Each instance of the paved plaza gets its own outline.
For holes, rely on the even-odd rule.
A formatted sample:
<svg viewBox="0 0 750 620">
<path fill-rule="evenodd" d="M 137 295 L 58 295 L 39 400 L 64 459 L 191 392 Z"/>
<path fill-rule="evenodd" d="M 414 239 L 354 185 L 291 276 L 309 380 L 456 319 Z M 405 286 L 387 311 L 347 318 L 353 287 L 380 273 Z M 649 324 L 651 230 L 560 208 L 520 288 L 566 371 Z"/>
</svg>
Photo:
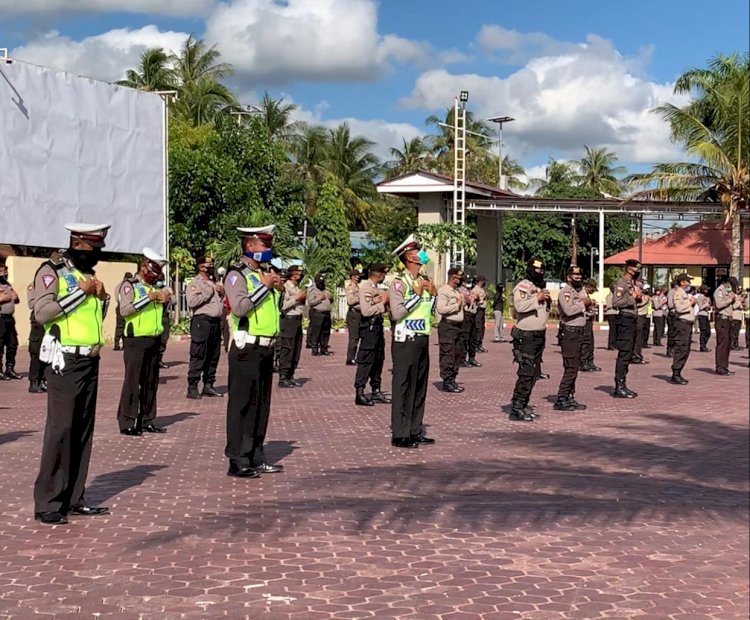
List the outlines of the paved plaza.
<svg viewBox="0 0 750 620">
<path fill-rule="evenodd" d="M 543 368 L 553 376 L 537 384 L 532 401 L 542 418 L 533 423 L 510 423 L 500 408 L 508 404 L 515 375 L 509 344 L 488 344 L 482 368 L 461 370 L 464 395 L 438 392 L 437 338 L 433 338 L 426 421 L 437 444 L 409 451 L 389 447 L 389 407 L 360 408 L 353 405 L 353 368 L 344 366 L 345 334 L 333 336 L 334 358 L 314 358 L 304 350 L 298 377 L 306 381 L 304 389 L 275 390 L 267 453 L 287 471 L 250 480 L 228 478 L 223 456 L 226 399 L 185 400 L 188 343 L 171 343 L 159 393 L 159 419 L 169 433 L 133 438 L 119 435 L 115 418 L 123 369 L 120 352 L 104 351 L 96 433 L 87 497 L 112 509 L 106 517 L 71 517 L 70 525 L 51 528 L 33 521 L 32 489 L 40 454 L 46 397 L 28 394 L 26 381 L 0 382 L 0 493 L 0 618 L 230 618 L 315 620 L 332 618 L 495 619 L 748 619 L 748 429 L 750 380 L 745 351 L 732 354 L 733 378 L 713 375 L 713 354 L 693 351 L 684 375 L 691 383 L 683 388 L 666 383 L 671 371 L 663 349 L 646 350 L 649 365 L 632 366 L 628 384 L 641 395 L 634 401 L 611 399 L 614 353 L 602 349 L 607 333 L 597 334 L 596 362 L 604 372 L 580 374 L 576 396 L 589 410 L 567 414 L 551 410 L 563 366 L 551 331 Z M 226 361 L 223 357 L 218 388 L 225 389 Z M 27 354 L 21 351 L 18 366 L 26 369 Z"/>
</svg>

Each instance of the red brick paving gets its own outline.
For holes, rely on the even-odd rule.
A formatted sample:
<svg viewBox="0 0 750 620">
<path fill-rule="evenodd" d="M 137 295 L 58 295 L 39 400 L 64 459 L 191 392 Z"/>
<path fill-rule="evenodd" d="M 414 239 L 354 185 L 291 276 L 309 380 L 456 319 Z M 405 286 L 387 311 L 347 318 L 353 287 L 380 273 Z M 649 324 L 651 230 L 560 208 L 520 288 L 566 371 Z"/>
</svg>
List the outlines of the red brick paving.
<svg viewBox="0 0 750 620">
<path fill-rule="evenodd" d="M 605 372 L 580 375 L 577 397 L 590 408 L 577 414 L 553 412 L 550 401 L 562 371 L 557 347 L 549 346 L 544 367 L 553 380 L 538 383 L 533 400 L 543 417 L 533 424 L 511 423 L 499 408 L 508 401 L 515 375 L 508 344 L 489 344 L 481 369 L 463 370 L 464 395 L 445 394 L 430 386 L 426 419 L 438 444 L 412 451 L 389 448 L 389 407 L 353 407 L 353 368 L 343 366 L 344 334 L 332 338 L 337 357 L 312 359 L 305 351 L 299 376 L 310 380 L 303 389 L 275 392 L 268 451 L 287 471 L 253 480 L 228 479 L 223 454 L 225 400 L 184 400 L 187 344 L 171 343 L 159 397 L 161 423 L 169 427 L 168 435 L 127 438 L 118 434 L 115 416 L 121 373 L 119 353 L 106 350 L 88 498 L 112 507 L 110 517 L 72 518 L 69 526 L 50 528 L 33 522 L 32 490 L 43 430 L 45 397 L 26 393 L 27 382 L 0 382 L 0 490 L 4 499 L 0 527 L 0 618 L 231 618 L 315 620 L 332 618 L 551 619 L 561 618 L 725 619 L 748 618 L 748 372 L 744 355 L 733 353 L 734 378 L 711 375 L 712 355 L 693 352 L 685 373 L 689 386 L 668 385 L 668 361 L 659 349 L 648 350 L 649 365 L 632 367 L 629 385 L 642 395 L 635 402 L 610 398 L 614 353 L 598 349 L 597 362 Z M 432 347 L 432 382 L 437 383 L 437 346 Z"/>
</svg>

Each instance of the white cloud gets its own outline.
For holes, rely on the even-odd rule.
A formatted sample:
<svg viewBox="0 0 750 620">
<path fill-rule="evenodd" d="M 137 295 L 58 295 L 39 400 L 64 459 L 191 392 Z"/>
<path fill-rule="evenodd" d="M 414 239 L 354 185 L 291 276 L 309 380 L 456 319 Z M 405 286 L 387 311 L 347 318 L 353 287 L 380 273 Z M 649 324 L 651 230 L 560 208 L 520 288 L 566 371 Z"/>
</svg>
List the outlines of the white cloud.
<svg viewBox="0 0 750 620">
<path fill-rule="evenodd" d="M 470 108 L 478 119 L 507 113 L 517 119 L 506 127 L 504 137 L 512 157 L 521 158 L 540 151 L 553 156 L 576 158 L 582 155 L 583 145 L 606 146 L 615 152 L 622 161 L 647 163 L 674 160 L 682 157 L 678 147 L 670 143 L 667 124 L 649 110 L 668 100 L 680 104 L 685 100 L 672 94 L 672 84 L 657 84 L 639 75 L 647 50 L 637 58 L 622 57 L 609 41 L 590 35 L 586 43 L 566 48 L 566 53 L 535 57 L 519 70 L 505 78 L 472 74 L 457 75 L 441 69 L 425 72 L 417 80 L 411 94 L 401 101 L 404 107 L 439 111 L 450 106 L 459 90 L 470 90 Z M 492 43 L 496 49 L 517 49 L 523 45 L 523 36 L 507 31 L 485 31 L 479 38 L 486 46 Z"/>
<path fill-rule="evenodd" d="M 118 29 L 76 41 L 52 31 L 12 51 L 11 55 L 17 59 L 110 82 L 121 79 L 126 69 L 138 67 L 140 56 L 149 47 L 161 46 L 168 50 L 178 50 L 188 35 L 184 33 L 168 31 L 162 33 L 156 26 L 146 26 L 139 29 Z"/>
<path fill-rule="evenodd" d="M 205 38 L 211 43 L 219 43 L 224 60 L 233 64 L 238 74 L 246 79 L 281 84 L 296 80 L 319 81 L 370 81 L 376 79 L 395 64 L 408 64 L 422 67 L 459 62 L 466 59 L 465 55 L 455 50 L 439 52 L 426 42 L 409 40 L 392 34 L 380 35 L 377 29 L 377 2 L 371 0 L 235 0 L 218 6 L 207 19 Z"/>
<path fill-rule="evenodd" d="M 216 4 L 216 0 L 129 0 L 125 3 L 121 0 L 0 0 L 0 13 L 13 15 L 73 13 L 95 13 L 113 11 L 180 16 L 203 14 Z"/>
</svg>

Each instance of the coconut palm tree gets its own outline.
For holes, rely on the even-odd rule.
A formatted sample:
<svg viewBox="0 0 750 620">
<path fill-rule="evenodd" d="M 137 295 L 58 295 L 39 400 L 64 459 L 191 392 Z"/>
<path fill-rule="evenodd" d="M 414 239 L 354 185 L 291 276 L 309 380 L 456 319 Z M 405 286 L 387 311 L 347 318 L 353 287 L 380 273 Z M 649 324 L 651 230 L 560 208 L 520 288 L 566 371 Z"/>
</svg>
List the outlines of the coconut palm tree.
<svg viewBox="0 0 750 620">
<path fill-rule="evenodd" d="M 664 199 L 701 200 L 720 202 L 724 208 L 725 222 L 732 221 L 732 252 L 731 273 L 741 281 L 743 265 L 742 221 L 741 212 L 747 209 L 750 192 L 750 169 L 748 157 L 750 150 L 750 54 L 735 54 L 730 56 L 719 55 L 711 60 L 707 69 L 692 69 L 679 78 L 675 85 L 675 93 L 690 93 L 694 98 L 683 108 L 667 103 L 652 110 L 669 123 L 673 141 L 682 143 L 687 154 L 696 160 L 687 162 L 657 164 L 650 173 L 629 176 L 628 182 L 635 187 L 647 187 L 645 191 L 638 192 L 636 196 L 645 194 Z"/>
<path fill-rule="evenodd" d="M 565 185 L 570 186 L 576 184 L 577 172 L 574 162 L 559 161 L 549 158 L 547 168 L 546 166 L 544 179 L 535 178 L 529 180 L 529 185 L 536 188 L 535 194 L 540 197 L 544 197 L 548 194 L 550 189 L 555 186 Z"/>
<path fill-rule="evenodd" d="M 252 108 L 261 115 L 265 122 L 270 139 L 289 143 L 297 133 L 300 128 L 300 124 L 291 120 L 292 114 L 299 107 L 295 104 L 291 103 L 286 103 L 283 98 L 277 100 L 272 98 L 266 91 L 260 103 Z"/>
<path fill-rule="evenodd" d="M 438 134 L 429 136 L 425 140 L 432 153 L 431 168 L 444 174 L 452 175 L 454 164 L 453 146 L 454 142 L 454 106 L 447 109 L 444 119 L 433 114 L 426 119 L 426 124 L 436 128 Z M 492 144 L 491 140 L 492 130 L 485 122 L 476 120 L 471 111 L 466 110 L 466 124 L 467 176 L 471 178 L 472 165 L 477 161 L 486 158 L 488 150 Z"/>
<path fill-rule="evenodd" d="M 173 64 L 175 73 L 181 86 L 187 87 L 198 82 L 203 79 L 210 79 L 217 81 L 232 74 L 233 70 L 231 64 L 218 62 L 221 55 L 215 45 L 208 48 L 203 40 L 195 39 L 192 34 L 187 38 L 177 54 L 171 54 L 170 59 Z"/>
<path fill-rule="evenodd" d="M 393 159 L 386 164 L 387 172 L 385 177 L 390 178 L 423 168 L 428 165 L 429 157 L 430 153 L 427 145 L 422 138 L 417 137 L 407 141 L 404 137 L 402 149 L 394 148 L 390 148 L 389 152 Z"/>
<path fill-rule="evenodd" d="M 136 69 L 130 69 L 126 71 L 124 80 L 115 81 L 116 85 L 147 91 L 171 90 L 175 88 L 175 77 L 170 64 L 170 58 L 163 48 L 156 47 L 145 50 L 141 55 L 139 65 Z"/>
<path fill-rule="evenodd" d="M 236 102 L 233 94 L 226 86 L 208 77 L 204 77 L 193 83 L 188 87 L 182 87 L 178 88 L 179 96 L 174 105 L 174 111 L 181 118 L 190 122 L 196 126 L 212 122 L 220 112 L 233 108 Z"/>
<path fill-rule="evenodd" d="M 616 175 L 623 175 L 626 171 L 625 167 L 615 165 L 618 159 L 615 153 L 610 151 L 605 147 L 593 147 L 585 146 L 586 154 L 578 163 L 580 173 L 577 178 L 578 184 L 595 190 L 602 194 L 606 194 L 617 197 L 621 192 L 619 180 Z"/>
<path fill-rule="evenodd" d="M 296 134 L 292 137 L 287 149 L 291 161 L 292 173 L 302 180 L 305 190 L 305 213 L 309 218 L 314 215 L 318 189 L 325 175 L 325 164 L 327 153 L 328 132 L 323 126 L 301 124 Z"/>
</svg>

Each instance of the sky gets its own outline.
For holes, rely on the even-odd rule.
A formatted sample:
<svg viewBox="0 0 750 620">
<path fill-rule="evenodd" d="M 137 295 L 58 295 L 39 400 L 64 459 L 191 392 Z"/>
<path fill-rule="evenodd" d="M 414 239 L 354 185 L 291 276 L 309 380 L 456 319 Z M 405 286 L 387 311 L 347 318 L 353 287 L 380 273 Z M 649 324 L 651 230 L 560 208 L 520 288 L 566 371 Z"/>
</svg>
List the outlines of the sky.
<svg viewBox="0 0 750 620">
<path fill-rule="evenodd" d="M 431 132 L 424 120 L 432 114 L 443 115 L 460 90 L 469 90 L 468 109 L 479 119 L 508 114 L 517 120 L 504 126 L 504 153 L 522 163 L 530 177 L 543 177 L 547 159 L 580 159 L 585 145 L 609 147 L 630 171 L 647 170 L 652 163 L 683 159 L 678 147 L 670 142 L 666 124 L 649 110 L 667 101 L 681 106 L 686 98 L 672 94 L 674 79 L 689 68 L 704 67 L 713 55 L 748 50 L 750 16 L 747 0 L 629 0 L 529 0 L 525 1 L 481 0 L 223 0 L 0 0 L 0 47 L 7 47 L 14 58 L 106 81 L 120 80 L 126 69 L 137 66 L 140 53 L 153 45 L 176 51 L 190 32 L 218 48 L 235 71 L 229 82 L 243 104 L 255 104 L 264 92 L 297 104 L 296 119 L 333 127 L 346 120 L 354 132 L 373 140 L 381 158 L 405 140 Z"/>
</svg>

